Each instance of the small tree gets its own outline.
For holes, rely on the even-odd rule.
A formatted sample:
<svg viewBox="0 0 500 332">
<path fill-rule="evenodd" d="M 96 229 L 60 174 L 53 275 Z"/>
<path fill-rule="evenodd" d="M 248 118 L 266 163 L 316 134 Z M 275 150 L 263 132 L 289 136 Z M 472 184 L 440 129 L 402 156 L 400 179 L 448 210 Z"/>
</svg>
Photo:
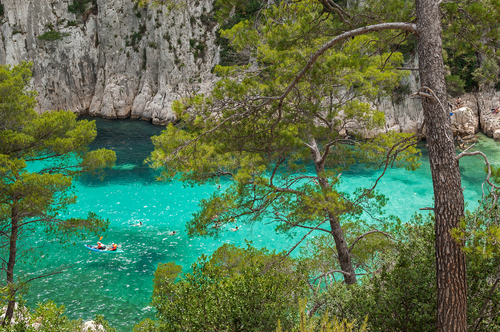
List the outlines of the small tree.
<svg viewBox="0 0 500 332">
<path fill-rule="evenodd" d="M 27 89 L 31 76 L 30 64 L 23 63 L 15 67 L 0 66 L 0 237 L 2 281 L 6 291 L 8 306 L 2 325 L 8 325 L 13 315 L 17 292 L 27 282 L 44 276 L 43 274 L 27 280 L 16 278 L 15 267 L 19 259 L 30 259 L 34 254 L 35 249 L 28 240 L 31 235 L 42 236 L 64 243 L 74 235 L 83 236 L 90 232 L 96 234 L 105 230 L 109 223 L 90 212 L 86 218 L 63 218 L 62 214 L 68 206 L 76 201 L 72 184 L 73 178 L 85 170 L 95 172 L 114 165 L 115 153 L 109 150 L 88 151 L 87 146 L 96 136 L 95 122 L 77 121 L 75 113 L 61 111 L 48 112 L 40 115 L 33 110 L 35 103 L 35 94 Z"/>
<path fill-rule="evenodd" d="M 306 295 L 307 291 L 304 274 L 296 269 L 293 260 L 263 249 L 259 250 L 249 246 L 245 249 L 225 244 L 218 248 L 210 258 L 203 255 L 193 267 L 193 272 L 179 277 L 180 270 L 174 263 L 160 264 L 155 273 L 153 299 L 152 303 L 158 310 L 158 322 L 147 320 L 135 327 L 133 331 L 209 331 L 275 331 L 279 320 L 284 328 L 289 328 L 295 325 L 298 299 Z"/>
</svg>

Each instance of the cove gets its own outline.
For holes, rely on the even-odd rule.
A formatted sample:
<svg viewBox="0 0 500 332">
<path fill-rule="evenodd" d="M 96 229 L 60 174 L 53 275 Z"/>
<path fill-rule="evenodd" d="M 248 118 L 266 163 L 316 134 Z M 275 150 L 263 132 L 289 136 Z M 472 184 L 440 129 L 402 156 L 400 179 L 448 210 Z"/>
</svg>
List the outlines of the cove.
<svg viewBox="0 0 500 332">
<path fill-rule="evenodd" d="M 61 265 L 74 265 L 63 273 L 34 281 L 25 299 L 30 307 L 49 299 L 66 307 L 66 314 L 71 318 L 92 319 L 95 314 L 101 314 L 119 331 L 131 331 L 134 325 L 147 317 L 154 318 L 154 309 L 149 306 L 154 272 L 158 264 L 173 261 L 183 266 L 183 271 L 189 271 L 190 265 L 202 254 L 209 255 L 224 242 L 244 246 L 246 240 L 252 241 L 254 246 L 286 251 L 296 243 L 296 239 L 275 232 L 273 225 L 257 224 L 245 226 L 237 232 L 226 231 L 218 238 L 188 238 L 183 227 L 198 208 L 198 201 L 218 189 L 214 186 L 185 187 L 179 182 L 165 183 L 157 182 L 153 172 L 142 162 L 153 149 L 150 137 L 158 134 L 164 129 L 146 122 L 130 120 L 109 120 L 98 118 L 88 118 L 97 121 L 98 135 L 91 148 L 95 149 L 105 147 L 117 151 L 116 167 L 102 180 L 85 175 L 75 182 L 79 202 L 64 213 L 69 216 L 83 216 L 92 211 L 110 220 L 110 226 L 102 242 L 108 244 L 112 242 L 120 244 L 125 253 L 113 255 L 94 253 L 84 248 L 84 243 L 96 243 L 98 238 L 76 242 L 68 248 L 49 247 L 45 252 L 45 257 L 36 266 L 36 270 L 30 265 L 22 266 L 22 273 L 33 274 L 48 271 Z M 379 183 L 378 190 L 390 199 L 385 213 L 396 215 L 406 222 L 419 208 L 432 206 L 432 187 L 427 152 L 423 143 L 419 146 L 422 150 L 421 168 L 413 172 L 402 169 L 390 169 Z M 485 177 L 483 161 L 473 156 L 461 159 L 462 184 L 468 208 L 475 208 L 481 195 L 481 184 Z M 351 171 L 342 174 L 342 188 L 349 192 L 357 187 L 370 185 L 380 174 L 380 170 L 368 170 L 361 166 L 354 166 Z M 476 147 L 487 154 L 492 164 L 497 166 L 500 162 L 500 144 L 481 135 Z M 33 242 L 38 245 L 44 244 L 35 238 Z M 167 234 L 174 230 L 179 232 L 173 236 Z M 142 221 L 142 227 L 131 226 Z M 222 191 L 227 183 L 221 182 Z"/>
</svg>

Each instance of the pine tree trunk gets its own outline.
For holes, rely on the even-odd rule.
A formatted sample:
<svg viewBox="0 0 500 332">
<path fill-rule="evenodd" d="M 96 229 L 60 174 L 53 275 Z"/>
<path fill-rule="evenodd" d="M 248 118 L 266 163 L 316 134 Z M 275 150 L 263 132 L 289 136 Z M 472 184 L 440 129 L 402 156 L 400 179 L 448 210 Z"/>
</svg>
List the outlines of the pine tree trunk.
<svg viewBox="0 0 500 332">
<path fill-rule="evenodd" d="M 8 297 L 8 303 L 6 313 L 3 321 L 2 326 L 10 325 L 11 320 L 13 316 L 16 302 L 15 297 L 14 272 L 14 268 L 16 260 L 17 246 L 17 241 L 19 229 L 19 222 L 18 218 L 17 211 L 14 204 L 11 215 L 11 230 L 9 252 L 9 258 L 7 266 L 7 270 L 6 277 L 7 275 Z"/>
<path fill-rule="evenodd" d="M 355 284 L 357 280 L 354 267 L 351 258 L 351 254 L 347 245 L 340 222 L 334 211 L 326 211 L 330 223 L 331 233 L 334 239 L 336 247 L 339 262 L 341 269 L 344 273 L 344 280 L 346 284 Z M 315 140 L 312 137 L 309 142 L 311 149 L 312 158 L 315 164 L 316 175 L 318 176 L 319 185 L 325 193 L 329 193 L 331 188 L 328 180 L 321 175 L 324 173 L 324 161 L 322 161 L 320 153 Z M 328 200 L 327 195 L 324 199 Z"/>
<path fill-rule="evenodd" d="M 436 249 L 437 297 L 437 331 L 452 331 L 465 332 L 467 328 L 466 320 L 467 296 L 467 289 L 465 257 L 460 245 L 453 240 L 450 233 L 451 229 L 458 227 L 460 219 L 464 216 L 464 200 L 458 162 L 455 158 L 456 155 L 450 121 L 449 113 L 434 99 L 422 97 L 426 129 L 426 137 L 431 168 L 435 200 L 434 204 L 435 222 Z M 442 105 L 446 105 L 446 89 L 444 77 L 444 68 L 442 55 L 441 22 L 438 0 L 416 0 L 417 18 L 419 70 L 421 85 L 432 89 L 439 99 Z M 428 89 L 425 93 L 432 94 Z"/>
<path fill-rule="evenodd" d="M 351 255 L 347 246 L 343 232 L 340 224 L 337 219 L 330 212 L 329 214 L 330 226 L 332 231 L 331 233 L 334 238 L 341 270 L 348 274 L 344 274 L 344 280 L 346 284 L 355 284 L 357 281 L 354 268 L 351 259 Z"/>
</svg>

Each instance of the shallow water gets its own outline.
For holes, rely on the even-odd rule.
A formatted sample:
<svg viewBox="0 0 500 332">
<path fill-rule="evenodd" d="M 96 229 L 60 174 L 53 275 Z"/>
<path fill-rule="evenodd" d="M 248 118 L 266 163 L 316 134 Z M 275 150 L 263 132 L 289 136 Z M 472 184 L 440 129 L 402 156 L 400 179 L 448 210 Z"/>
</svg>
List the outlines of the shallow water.
<svg viewBox="0 0 500 332">
<path fill-rule="evenodd" d="M 98 135 L 91 148 L 105 147 L 117 151 L 117 166 L 108 173 L 103 182 L 89 177 L 80 179 L 76 184 L 78 192 L 78 203 L 70 208 L 69 216 L 83 216 L 92 211 L 110 220 L 110 226 L 102 243 L 120 243 L 124 254 L 104 254 L 92 252 L 83 247 L 83 243 L 95 243 L 98 239 L 80 241 L 66 249 L 50 248 L 47 257 L 37 264 L 37 271 L 46 271 L 51 268 L 66 264 L 76 264 L 64 273 L 33 282 L 27 297 L 28 306 L 49 299 L 59 304 L 65 305 L 67 314 L 72 318 L 92 319 L 95 314 L 102 314 L 119 331 L 131 331 L 133 326 L 146 317 L 154 318 L 154 309 L 149 306 L 154 272 L 158 264 L 174 261 L 182 265 L 185 272 L 200 254 L 210 254 L 223 243 L 245 244 L 245 239 L 253 241 L 254 245 L 279 250 L 288 249 L 295 244 L 294 240 L 274 232 L 272 225 L 243 226 L 239 232 L 226 232 L 218 239 L 188 238 L 183 226 L 197 209 L 198 201 L 218 189 L 214 186 L 184 188 L 181 183 L 159 183 L 155 181 L 153 172 L 142 162 L 153 149 L 150 137 L 159 134 L 163 129 L 146 122 L 127 120 L 108 120 L 95 118 L 98 128 Z M 396 215 L 405 221 L 422 207 L 432 206 L 432 186 L 426 149 L 422 144 L 422 167 L 414 172 L 397 169 L 388 170 L 377 188 L 390 199 L 386 210 L 388 214 Z M 484 178 L 484 164 L 475 157 L 462 158 L 461 168 L 465 196 L 470 208 L 476 206 L 481 193 L 480 185 Z M 381 171 L 367 170 L 359 166 L 342 175 L 342 186 L 347 190 L 371 184 Z M 478 148 L 487 153 L 493 164 L 500 164 L 500 144 L 481 135 Z M 175 230 L 179 233 L 170 237 L 167 232 Z M 131 226 L 142 221 L 144 225 L 140 227 Z M 24 271 L 30 273 L 35 272 L 27 266 Z"/>
</svg>

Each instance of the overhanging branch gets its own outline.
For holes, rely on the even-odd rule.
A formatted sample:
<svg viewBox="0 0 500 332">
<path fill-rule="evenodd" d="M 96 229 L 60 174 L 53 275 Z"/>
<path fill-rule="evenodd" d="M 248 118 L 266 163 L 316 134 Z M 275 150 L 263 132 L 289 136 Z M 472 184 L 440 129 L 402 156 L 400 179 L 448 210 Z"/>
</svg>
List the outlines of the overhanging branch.
<svg viewBox="0 0 500 332">
<path fill-rule="evenodd" d="M 328 50 L 337 44 L 345 40 L 356 36 L 378 31 L 391 30 L 404 30 L 412 33 L 417 34 L 416 24 L 412 23 L 395 22 L 393 23 L 384 23 L 367 26 L 345 32 L 337 36 L 326 43 L 312 55 L 306 65 L 288 86 L 281 96 L 277 97 L 262 97 L 257 99 L 272 101 L 275 100 L 284 100 L 295 86 L 317 60 L 322 55 Z"/>
<path fill-rule="evenodd" d="M 349 252 L 351 252 L 358 241 L 362 239 L 366 236 L 370 234 L 379 233 L 393 240 L 393 241 L 397 241 L 389 234 L 378 230 L 372 230 L 357 237 L 352 244 L 349 249 Z"/>
</svg>

